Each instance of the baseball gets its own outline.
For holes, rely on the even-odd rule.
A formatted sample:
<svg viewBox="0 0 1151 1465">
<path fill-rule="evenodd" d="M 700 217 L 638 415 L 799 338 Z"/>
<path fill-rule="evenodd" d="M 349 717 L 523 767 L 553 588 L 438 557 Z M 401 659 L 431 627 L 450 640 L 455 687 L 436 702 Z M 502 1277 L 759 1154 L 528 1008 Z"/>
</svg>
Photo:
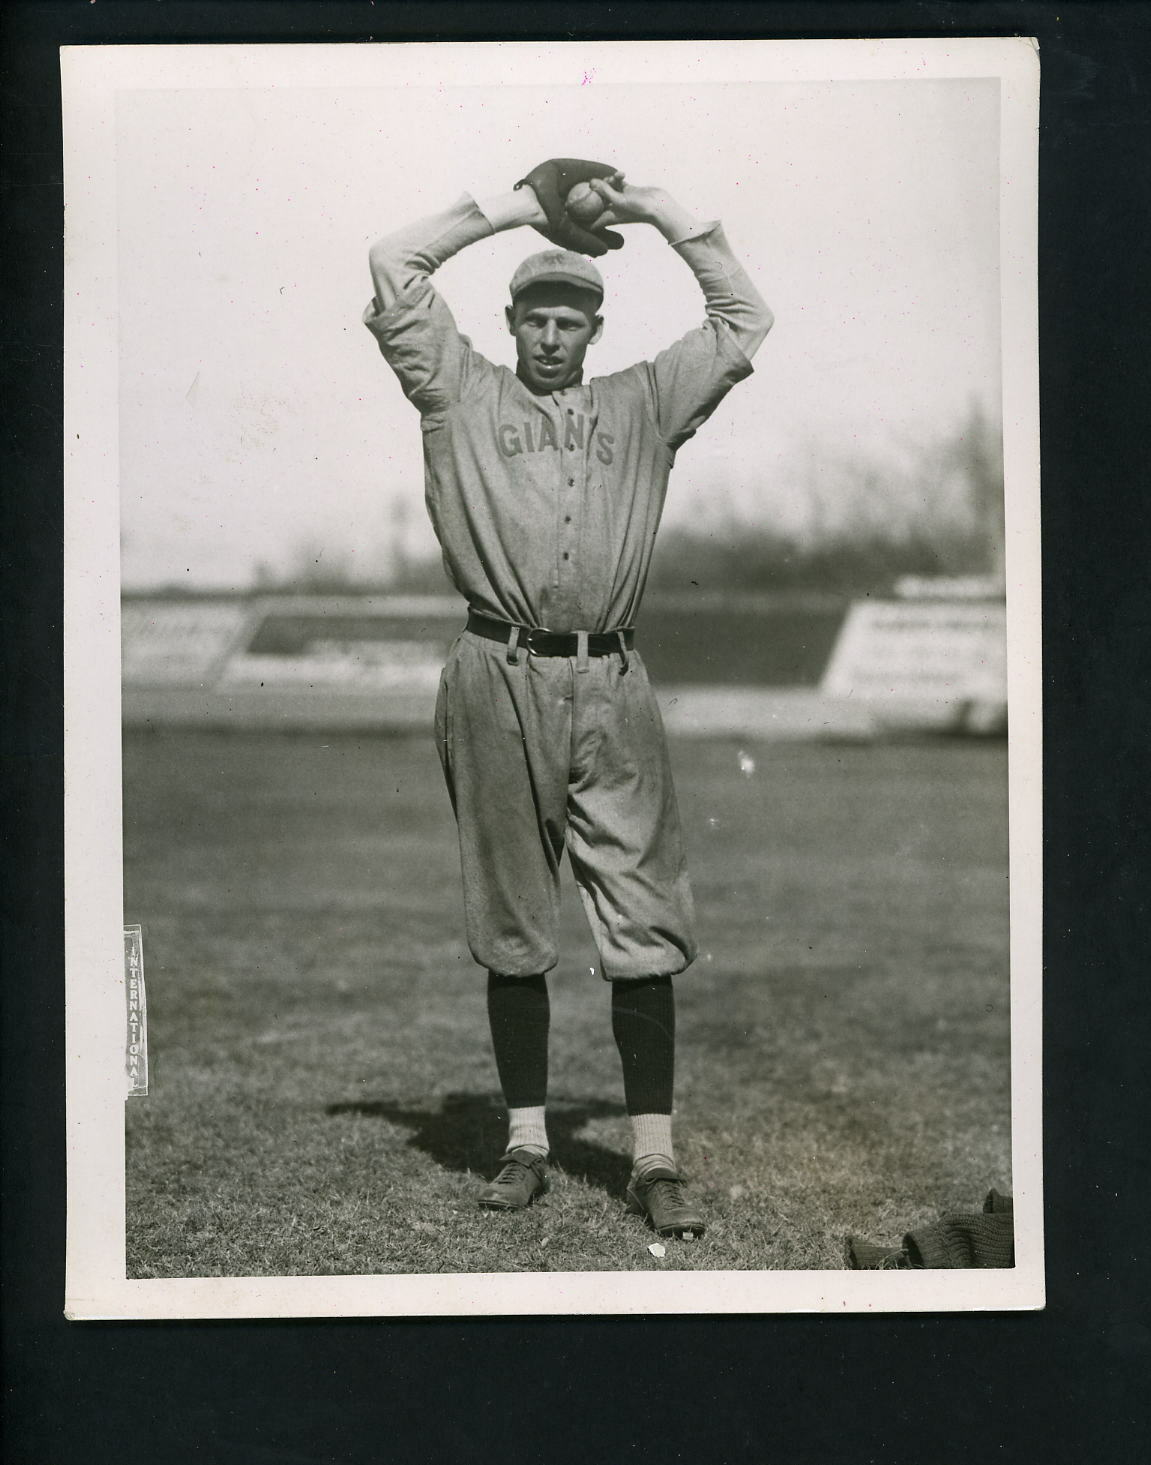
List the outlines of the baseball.
<svg viewBox="0 0 1151 1465">
<path fill-rule="evenodd" d="M 573 185 L 566 196 L 565 207 L 568 214 L 579 223 L 585 225 L 592 223 L 603 211 L 605 206 L 602 198 L 589 183 L 580 182 Z"/>
</svg>

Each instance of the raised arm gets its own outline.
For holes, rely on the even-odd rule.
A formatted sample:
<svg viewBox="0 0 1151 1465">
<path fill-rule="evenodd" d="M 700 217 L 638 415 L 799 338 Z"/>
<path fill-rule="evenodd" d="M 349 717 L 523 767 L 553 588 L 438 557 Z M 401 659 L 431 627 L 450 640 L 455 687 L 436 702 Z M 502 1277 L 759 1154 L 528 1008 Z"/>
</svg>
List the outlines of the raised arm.
<svg viewBox="0 0 1151 1465">
<path fill-rule="evenodd" d="M 451 310 L 428 278 L 447 259 L 469 244 L 521 222 L 531 222 L 538 205 L 532 194 L 526 190 L 477 203 L 470 195 L 464 195 L 449 209 L 419 220 L 373 244 L 368 254 L 375 293 L 362 318 L 406 395 L 425 419 L 433 418 L 458 400 L 473 370 L 483 370 L 485 363 L 458 329 Z"/>
<path fill-rule="evenodd" d="M 728 326 L 738 346 L 749 359 L 758 349 L 773 324 L 774 316 L 730 248 L 718 220 L 701 224 L 663 188 L 627 185 L 619 173 L 612 178 L 591 180 L 590 185 L 604 202 L 604 212 L 587 227 L 600 230 L 604 225 L 643 222 L 654 226 L 692 269 L 704 293 L 707 317 Z"/>
<path fill-rule="evenodd" d="M 538 225 L 547 221 L 532 189 L 524 188 L 477 201 L 465 194 L 450 209 L 421 219 L 375 242 L 369 250 L 369 262 L 375 294 L 376 311 L 383 314 L 410 286 L 422 282 L 444 262 L 469 244 L 520 225 Z"/>
</svg>

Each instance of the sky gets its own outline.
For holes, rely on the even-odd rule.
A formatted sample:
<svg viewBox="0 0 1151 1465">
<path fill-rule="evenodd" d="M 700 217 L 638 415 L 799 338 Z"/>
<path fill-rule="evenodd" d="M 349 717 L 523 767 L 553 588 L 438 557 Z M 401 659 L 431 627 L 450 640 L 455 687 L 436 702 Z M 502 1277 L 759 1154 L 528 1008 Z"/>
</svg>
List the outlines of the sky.
<svg viewBox="0 0 1151 1465">
<path fill-rule="evenodd" d="M 366 253 L 373 240 L 470 192 L 479 199 L 500 193 L 547 156 L 582 156 L 614 163 L 635 183 L 662 185 L 699 220 L 716 218 L 777 317 L 751 378 L 737 386 L 676 462 L 665 523 L 699 522 L 727 515 L 801 534 L 857 463 L 904 464 L 957 428 L 976 402 L 995 420 L 1000 401 L 998 82 L 992 78 L 619 84 L 597 80 L 594 68 L 565 83 L 486 84 L 479 53 L 473 82 L 432 85 L 141 86 L 118 95 L 116 121 L 122 575 L 125 585 L 247 586 L 261 565 L 284 571 L 310 547 L 361 576 L 387 569 L 398 533 L 408 554 L 435 548 L 424 510 L 420 426 L 359 318 L 371 292 Z M 649 226 L 627 225 L 625 248 L 600 262 L 607 285 L 604 339 L 588 353 L 587 374 L 613 371 L 656 352 L 702 319 L 701 298 L 689 269 Z M 448 262 L 435 277 L 463 332 L 492 360 L 515 364 L 502 313 L 515 264 L 545 243 L 533 230 L 515 230 L 477 244 Z"/>
</svg>

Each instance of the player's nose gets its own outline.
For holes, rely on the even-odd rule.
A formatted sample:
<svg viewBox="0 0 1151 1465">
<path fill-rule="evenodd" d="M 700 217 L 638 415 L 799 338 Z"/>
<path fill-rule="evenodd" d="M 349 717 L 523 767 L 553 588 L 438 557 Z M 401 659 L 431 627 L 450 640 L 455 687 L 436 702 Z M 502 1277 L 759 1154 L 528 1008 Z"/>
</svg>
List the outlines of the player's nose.
<svg viewBox="0 0 1151 1465">
<path fill-rule="evenodd" d="M 549 350 L 554 350 L 558 347 L 559 341 L 559 336 L 558 329 L 554 321 L 549 321 L 545 327 L 541 339 L 541 344 Z"/>
</svg>

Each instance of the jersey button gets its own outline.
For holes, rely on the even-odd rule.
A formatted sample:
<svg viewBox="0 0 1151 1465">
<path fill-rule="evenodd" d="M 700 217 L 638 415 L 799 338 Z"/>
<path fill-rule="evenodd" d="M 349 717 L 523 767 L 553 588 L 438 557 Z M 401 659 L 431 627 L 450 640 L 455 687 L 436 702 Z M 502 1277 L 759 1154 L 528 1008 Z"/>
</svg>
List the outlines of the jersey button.
<svg viewBox="0 0 1151 1465">
<path fill-rule="evenodd" d="M 570 560 L 570 553 L 565 551 L 563 554 L 562 558 L 566 561 Z"/>
<path fill-rule="evenodd" d="M 571 515 L 564 515 L 564 523 L 570 524 L 572 521 Z"/>
<path fill-rule="evenodd" d="M 573 477 L 569 477 L 568 482 L 568 486 L 575 486 L 575 480 Z"/>
</svg>

